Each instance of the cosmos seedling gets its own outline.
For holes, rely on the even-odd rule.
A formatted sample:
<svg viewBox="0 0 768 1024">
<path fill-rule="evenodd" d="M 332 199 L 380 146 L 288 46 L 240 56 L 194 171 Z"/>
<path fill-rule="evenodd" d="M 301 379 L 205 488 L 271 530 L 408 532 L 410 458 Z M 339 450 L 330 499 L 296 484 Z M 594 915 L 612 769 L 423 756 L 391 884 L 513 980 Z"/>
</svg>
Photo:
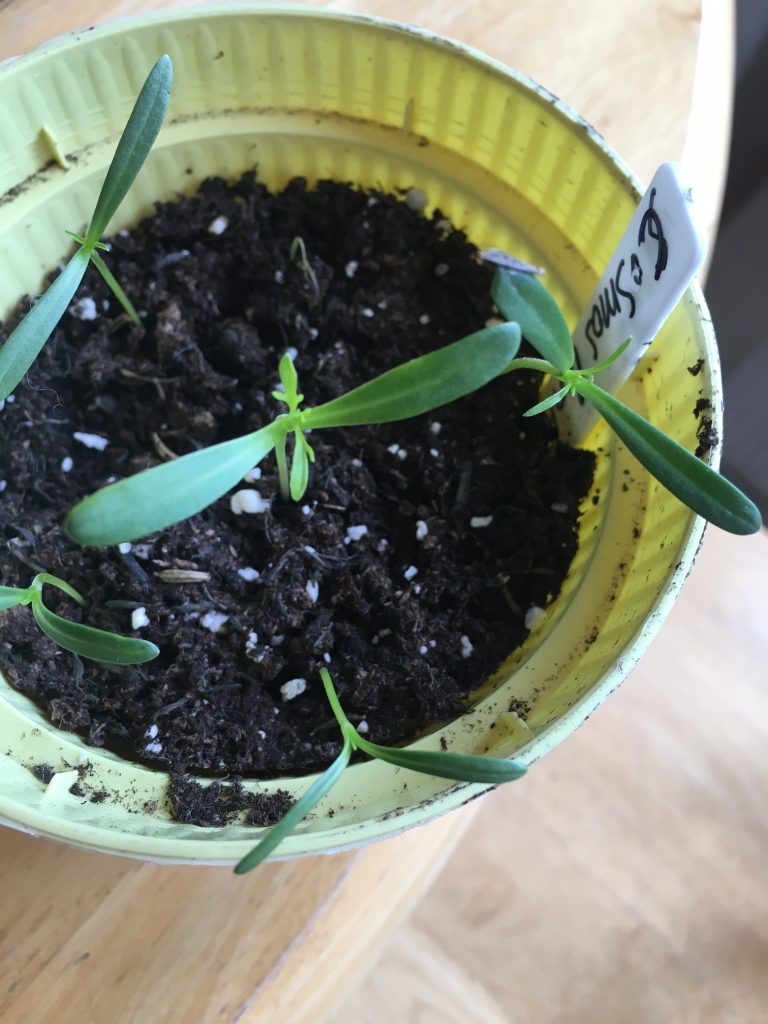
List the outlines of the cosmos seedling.
<svg viewBox="0 0 768 1024">
<path fill-rule="evenodd" d="M 301 410 L 296 370 L 289 356 L 282 357 L 279 369 L 283 390 L 273 394 L 288 410 L 259 431 L 191 453 L 144 471 L 95 492 L 73 508 L 65 521 L 65 531 L 79 544 L 112 545 L 134 540 L 165 528 L 195 514 L 219 499 L 274 449 L 276 453 L 282 495 L 299 501 L 305 492 L 314 453 L 305 436 L 309 430 L 392 422 L 411 418 L 451 402 L 484 386 L 508 367 L 519 349 L 521 336 L 518 324 L 510 323 L 486 328 L 425 356 L 410 360 L 337 398 L 316 407 Z M 293 434 L 292 465 L 288 470 L 287 435 Z"/>
<path fill-rule="evenodd" d="M 488 785 L 495 785 L 521 778 L 527 770 L 525 765 L 518 760 L 440 752 L 422 751 L 380 745 L 364 739 L 346 716 L 341 706 L 328 669 L 321 668 L 320 673 L 325 693 L 342 734 L 343 744 L 339 755 L 286 814 L 252 850 L 235 867 L 235 873 L 244 874 L 263 862 L 336 784 L 347 767 L 354 751 L 359 750 L 375 758 L 406 769 L 450 780 Z"/>
<path fill-rule="evenodd" d="M 130 319 L 138 325 L 139 318 L 134 307 L 104 261 L 99 250 L 108 252 L 108 244 L 99 241 L 150 152 L 166 114 L 172 80 L 172 66 L 169 56 L 163 56 L 157 61 L 144 84 L 121 137 L 101 188 L 86 236 L 67 232 L 80 246 L 59 276 L 39 299 L 13 331 L 0 351 L 0 402 L 9 396 L 30 368 L 71 302 L 90 262 L 99 271 Z"/>
<path fill-rule="evenodd" d="M 289 260 L 294 261 L 298 255 L 305 280 L 315 293 L 316 297 L 320 297 L 320 290 L 316 275 L 309 262 L 307 251 L 303 238 L 298 236 L 293 239 L 289 248 Z"/>
<path fill-rule="evenodd" d="M 577 370 L 572 339 L 560 309 L 548 291 L 535 277 L 498 269 L 491 289 L 494 301 L 504 317 L 519 323 L 523 335 L 542 358 L 515 358 L 506 369 L 534 369 L 561 383 L 562 387 L 523 414 L 533 416 L 553 407 L 568 394 L 581 396 L 600 413 L 627 448 L 661 484 L 693 511 L 724 530 L 741 535 L 753 533 L 761 528 L 761 516 L 755 504 L 726 479 L 595 383 L 594 376 L 618 358 L 629 344 L 629 338 L 606 360 L 592 367 Z"/>
<path fill-rule="evenodd" d="M 160 653 L 155 644 L 141 639 L 126 637 L 65 619 L 47 608 L 43 599 L 43 585 L 49 584 L 64 592 L 81 606 L 85 606 L 85 600 L 76 590 L 63 580 L 48 573 L 38 573 L 28 588 L 0 586 L 0 612 L 16 606 L 30 606 L 35 620 L 41 631 L 60 647 L 87 659 L 120 665 L 139 664 L 152 660 Z"/>
<path fill-rule="evenodd" d="M 281 359 L 278 369 L 283 391 L 276 390 L 272 392 L 273 397 L 288 407 L 287 416 L 293 428 L 294 445 L 290 476 L 288 472 L 286 452 L 287 435 L 283 435 L 277 442 L 275 449 L 281 493 L 284 499 L 291 497 L 295 501 L 299 501 L 303 496 L 308 485 L 309 463 L 315 463 L 315 452 L 306 440 L 302 423 L 302 417 L 298 407 L 305 397 L 298 392 L 298 377 L 291 355 L 285 354 Z"/>
</svg>

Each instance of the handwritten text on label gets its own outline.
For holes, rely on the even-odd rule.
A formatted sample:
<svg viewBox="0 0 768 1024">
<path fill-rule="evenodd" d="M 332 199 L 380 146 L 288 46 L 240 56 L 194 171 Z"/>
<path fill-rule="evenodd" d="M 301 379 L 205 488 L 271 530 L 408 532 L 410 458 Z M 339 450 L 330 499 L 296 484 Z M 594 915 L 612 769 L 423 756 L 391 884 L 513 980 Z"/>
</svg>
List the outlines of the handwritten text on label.
<svg viewBox="0 0 768 1024">
<path fill-rule="evenodd" d="M 600 374 L 598 383 L 613 394 L 618 391 L 679 300 L 705 256 L 707 244 L 695 223 L 691 190 L 683 186 L 677 165 L 666 162 L 660 166 L 619 243 L 573 334 L 577 366 L 583 368 L 605 359 L 629 336 L 633 339 L 622 357 Z M 571 442 L 582 441 L 595 421 L 594 410 L 575 399 L 568 399 L 562 405 L 561 422 L 563 432 Z"/>
</svg>

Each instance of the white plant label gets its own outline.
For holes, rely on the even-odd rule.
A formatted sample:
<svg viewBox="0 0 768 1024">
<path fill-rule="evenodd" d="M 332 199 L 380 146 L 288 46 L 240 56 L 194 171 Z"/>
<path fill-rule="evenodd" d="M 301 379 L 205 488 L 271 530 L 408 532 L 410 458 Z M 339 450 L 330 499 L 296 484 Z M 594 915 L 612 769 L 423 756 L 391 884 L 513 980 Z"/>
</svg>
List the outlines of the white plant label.
<svg viewBox="0 0 768 1024">
<path fill-rule="evenodd" d="M 587 367 L 606 359 L 628 336 L 632 338 L 629 346 L 618 360 L 598 375 L 596 382 L 605 390 L 615 394 L 631 374 L 635 366 L 681 297 L 706 255 L 706 242 L 696 223 L 692 192 L 681 180 L 678 164 L 667 162 L 659 167 L 615 251 L 573 334 L 577 368 Z M 563 404 L 562 431 L 573 444 L 583 440 L 597 418 L 597 412 L 580 398 L 567 398 Z"/>
</svg>

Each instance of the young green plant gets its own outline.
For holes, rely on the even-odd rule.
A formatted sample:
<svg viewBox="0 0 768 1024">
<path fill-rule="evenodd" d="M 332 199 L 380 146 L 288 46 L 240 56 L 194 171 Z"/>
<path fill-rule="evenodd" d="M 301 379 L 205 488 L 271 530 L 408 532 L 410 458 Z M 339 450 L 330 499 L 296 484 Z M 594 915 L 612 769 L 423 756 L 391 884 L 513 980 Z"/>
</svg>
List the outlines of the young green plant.
<svg viewBox="0 0 768 1024">
<path fill-rule="evenodd" d="M 299 236 L 295 236 L 292 241 L 289 248 L 289 260 L 294 261 L 298 255 L 301 265 L 303 274 L 307 285 L 311 287 L 316 297 L 320 297 L 320 289 L 316 274 L 312 268 L 308 256 L 306 246 L 304 240 Z"/>
<path fill-rule="evenodd" d="M 440 752 L 422 751 L 378 745 L 363 738 L 344 713 L 327 669 L 321 668 L 320 674 L 326 695 L 342 734 L 343 744 L 340 754 L 271 830 L 235 867 L 235 874 L 245 874 L 263 862 L 337 783 L 349 763 L 354 750 L 359 750 L 372 757 L 409 770 L 462 782 L 496 785 L 520 778 L 527 770 L 525 765 L 518 760 Z"/>
<path fill-rule="evenodd" d="M 575 354 L 571 335 L 559 307 L 545 287 L 534 276 L 498 269 L 491 289 L 494 301 L 504 317 L 517 322 L 523 335 L 542 358 L 515 358 L 506 369 L 534 369 L 561 383 L 561 387 L 523 414 L 533 416 L 554 407 L 568 394 L 581 396 L 601 414 L 627 448 L 657 480 L 690 509 L 724 530 L 742 535 L 756 532 L 762 526 L 760 512 L 751 500 L 725 478 L 610 394 L 594 383 L 594 376 L 620 356 L 629 342 L 629 338 L 605 361 L 585 369 L 574 368 Z"/>
<path fill-rule="evenodd" d="M 172 66 L 169 56 L 163 56 L 157 61 L 145 82 L 120 139 L 99 194 L 91 221 L 85 236 L 67 232 L 80 245 L 61 273 L 16 327 L 0 350 L 0 402 L 9 396 L 30 368 L 71 302 L 90 262 L 100 272 L 131 320 L 138 325 L 139 317 L 127 296 L 105 263 L 99 251 L 108 251 L 109 247 L 100 240 L 115 213 L 146 159 L 158 134 L 167 110 L 172 79 Z"/>
<path fill-rule="evenodd" d="M 43 585 L 49 584 L 64 592 L 81 606 L 85 606 L 85 600 L 76 590 L 63 580 L 48 573 L 38 573 L 28 588 L 0 586 L 0 611 L 17 606 L 30 606 L 35 620 L 41 631 L 60 647 L 87 659 L 120 665 L 139 664 L 152 660 L 160 653 L 155 644 L 142 639 L 126 637 L 65 619 L 47 608 L 43 599 Z"/>
<path fill-rule="evenodd" d="M 283 497 L 300 500 L 306 489 L 314 453 L 305 437 L 306 431 L 335 427 L 388 423 L 411 418 L 446 404 L 480 388 L 504 371 L 518 351 L 521 335 L 516 323 L 488 327 L 434 352 L 409 361 L 325 404 L 302 410 L 296 371 L 289 356 L 282 357 L 279 370 L 284 391 L 273 393 L 289 410 L 258 431 L 175 459 L 108 486 L 87 497 L 70 511 L 63 527 L 78 544 L 111 545 L 138 539 L 192 516 L 224 495 L 275 448 Z M 294 434 L 292 465 L 288 470 L 287 435 Z"/>
</svg>

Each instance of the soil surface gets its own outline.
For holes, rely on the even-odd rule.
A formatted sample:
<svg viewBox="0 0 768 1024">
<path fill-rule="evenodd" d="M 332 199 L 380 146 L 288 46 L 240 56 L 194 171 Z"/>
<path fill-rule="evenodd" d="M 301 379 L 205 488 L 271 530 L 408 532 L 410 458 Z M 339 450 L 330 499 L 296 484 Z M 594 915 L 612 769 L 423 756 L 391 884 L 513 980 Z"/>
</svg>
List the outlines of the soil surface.
<svg viewBox="0 0 768 1024">
<path fill-rule="evenodd" d="M 576 548 L 578 506 L 592 479 L 592 455 L 563 446 L 546 416 L 522 421 L 520 412 L 536 402 L 539 378 L 517 374 L 436 412 L 396 425 L 315 432 L 310 438 L 318 457 L 301 504 L 281 501 L 273 456 L 240 487 L 259 492 L 265 511 L 235 515 L 228 496 L 191 520 L 124 549 L 79 549 L 60 531 L 65 512 L 79 499 L 106 483 L 168 458 L 260 428 L 282 409 L 272 397 L 280 355 L 292 348 L 306 406 L 326 401 L 390 367 L 481 328 L 494 313 L 489 294 L 491 275 L 467 240 L 438 214 L 429 219 L 398 198 L 324 182 L 309 192 L 299 179 L 275 197 L 248 175 L 232 187 L 216 180 L 114 239 L 108 263 L 141 312 L 142 329 L 128 323 L 96 271 L 88 271 L 83 288 L 27 379 L 0 414 L 1 581 L 26 587 L 37 570 L 57 574 L 85 594 L 86 610 L 49 587 L 45 600 L 58 612 L 102 628 L 155 640 L 162 650 L 157 660 L 141 667 L 108 668 L 64 652 L 39 633 L 27 607 L 0 615 L 0 662 L 15 685 L 38 701 L 55 725 L 81 733 L 88 742 L 178 773 L 269 777 L 324 767 L 339 751 L 339 733 L 323 695 L 317 669 L 328 663 L 348 717 L 375 742 L 393 743 L 463 713 L 466 698 L 526 636 L 525 614 L 557 594 Z M 183 820 L 197 820 L 181 779 L 173 799 Z M 289 250 L 297 235 L 304 240 L 309 266 Z M 265 821 L 282 813 L 278 805 L 253 811 Z"/>
</svg>

